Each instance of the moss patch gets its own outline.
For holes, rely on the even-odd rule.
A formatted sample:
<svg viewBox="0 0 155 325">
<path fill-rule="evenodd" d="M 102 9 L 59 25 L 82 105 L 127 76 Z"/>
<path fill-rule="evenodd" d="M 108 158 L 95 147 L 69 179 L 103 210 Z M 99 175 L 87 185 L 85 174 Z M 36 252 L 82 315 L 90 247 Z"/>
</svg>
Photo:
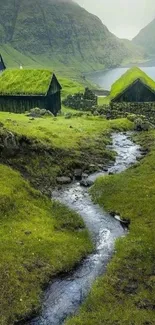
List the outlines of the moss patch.
<svg viewBox="0 0 155 325">
<path fill-rule="evenodd" d="M 131 220 L 130 233 L 124 238 L 118 240 L 116 246 L 116 254 L 109 266 L 106 275 L 98 280 L 94 286 L 88 298 L 82 308 L 78 316 L 68 321 L 66 325 L 97 325 L 101 324 L 112 325 L 147 325 L 145 324 L 153 325 L 155 317 L 155 242 L 155 180 L 155 169 L 154 165 L 155 157 L 155 147 L 154 143 L 155 137 L 155 132 L 151 131 L 150 133 L 146 133 L 138 139 L 145 147 L 150 149 L 150 153 L 139 163 L 135 166 L 119 175 L 117 175 L 99 178 L 96 182 L 91 192 L 94 200 L 109 211 L 115 211 L 120 214 L 122 218 L 128 218 Z"/>
</svg>

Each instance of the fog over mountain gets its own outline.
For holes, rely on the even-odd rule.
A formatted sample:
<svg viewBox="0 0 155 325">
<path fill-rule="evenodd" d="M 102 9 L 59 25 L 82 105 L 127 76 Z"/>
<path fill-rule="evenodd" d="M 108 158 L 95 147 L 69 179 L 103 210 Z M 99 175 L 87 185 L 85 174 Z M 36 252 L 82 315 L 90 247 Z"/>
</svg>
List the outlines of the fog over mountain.
<svg viewBox="0 0 155 325">
<path fill-rule="evenodd" d="M 111 32 L 115 33 L 118 37 L 131 39 L 136 36 L 137 33 L 155 17 L 155 1 L 153 0 L 96 0 L 98 1 L 90 0 L 76 0 L 77 3 L 84 7 L 91 12 L 97 15 L 110 30 Z"/>
</svg>

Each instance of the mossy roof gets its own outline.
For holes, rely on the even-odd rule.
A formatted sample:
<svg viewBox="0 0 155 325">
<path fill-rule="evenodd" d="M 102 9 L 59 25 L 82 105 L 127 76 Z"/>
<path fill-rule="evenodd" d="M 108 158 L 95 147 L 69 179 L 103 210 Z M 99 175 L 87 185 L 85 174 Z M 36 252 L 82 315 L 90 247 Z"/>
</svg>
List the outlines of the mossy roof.
<svg viewBox="0 0 155 325">
<path fill-rule="evenodd" d="M 46 95 L 50 86 L 52 80 L 53 74 L 51 71 L 47 70 L 34 70 L 36 69 L 29 70 L 21 69 L 16 70 L 15 69 L 11 70 L 6 70 L 1 74 L 0 79 L 0 95 Z"/>
<path fill-rule="evenodd" d="M 138 79 L 142 81 L 146 86 L 150 88 L 150 90 L 155 91 L 155 82 L 144 72 L 140 69 L 136 67 L 134 67 L 130 69 L 124 74 L 112 85 L 110 95 L 111 100 L 114 100 L 117 96 L 121 95 L 124 91 Z"/>
</svg>

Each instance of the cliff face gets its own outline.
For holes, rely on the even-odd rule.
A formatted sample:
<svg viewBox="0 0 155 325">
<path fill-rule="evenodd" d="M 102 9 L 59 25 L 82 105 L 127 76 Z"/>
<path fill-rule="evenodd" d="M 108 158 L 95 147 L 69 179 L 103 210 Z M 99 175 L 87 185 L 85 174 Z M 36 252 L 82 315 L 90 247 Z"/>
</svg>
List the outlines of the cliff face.
<svg viewBox="0 0 155 325">
<path fill-rule="evenodd" d="M 73 67 L 78 65 L 81 70 L 85 70 L 85 66 L 93 68 L 97 68 L 101 65 L 108 67 L 113 67 L 120 64 L 122 60 L 131 56 L 131 52 L 124 42 L 120 40 L 112 34 L 108 30 L 97 17 L 91 14 L 72 1 L 52 0 L 0 0 L 0 45 L 8 44 L 22 53 L 41 60 L 43 64 L 49 65 L 49 61 L 54 62 L 59 62 L 63 65 L 69 65 Z"/>
<path fill-rule="evenodd" d="M 138 35 L 133 39 L 133 43 L 136 45 L 138 45 L 142 46 L 148 55 L 152 55 L 155 56 L 155 41 L 154 43 L 155 37 L 155 19 L 150 23 L 146 26 L 146 27 L 142 29 Z"/>
</svg>

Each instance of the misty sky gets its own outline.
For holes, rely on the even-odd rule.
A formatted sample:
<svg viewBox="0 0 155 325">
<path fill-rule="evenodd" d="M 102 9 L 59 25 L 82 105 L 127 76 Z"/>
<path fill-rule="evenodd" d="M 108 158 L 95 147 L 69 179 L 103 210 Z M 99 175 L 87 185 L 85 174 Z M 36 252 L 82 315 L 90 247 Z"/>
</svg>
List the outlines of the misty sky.
<svg viewBox="0 0 155 325">
<path fill-rule="evenodd" d="M 119 37 L 132 39 L 139 31 L 142 28 L 150 22 L 155 16 L 155 0 L 77 0 L 75 1 L 84 7 L 89 11 L 97 15 L 109 29 L 109 30 L 115 34 Z"/>
</svg>

